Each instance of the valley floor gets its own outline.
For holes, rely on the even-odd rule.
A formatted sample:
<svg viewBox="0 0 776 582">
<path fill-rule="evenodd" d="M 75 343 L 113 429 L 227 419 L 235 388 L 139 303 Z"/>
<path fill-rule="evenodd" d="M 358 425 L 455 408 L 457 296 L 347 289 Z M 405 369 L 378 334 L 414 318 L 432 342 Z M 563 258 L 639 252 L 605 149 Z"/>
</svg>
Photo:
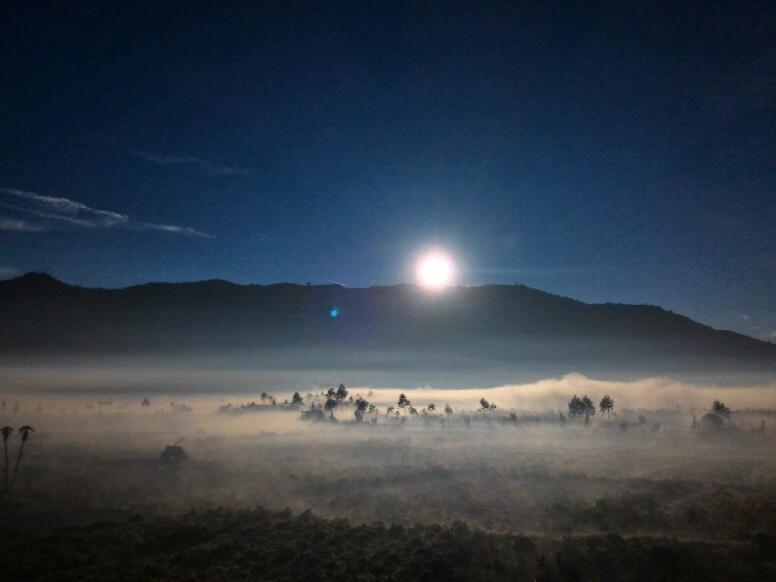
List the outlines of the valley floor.
<svg viewBox="0 0 776 582">
<path fill-rule="evenodd" d="M 36 430 L 27 443 L 13 495 L 2 498 L 0 577 L 9 580 L 597 580 L 707 580 L 748 581 L 776 579 L 776 442 L 770 430 L 760 431 L 761 413 L 734 413 L 737 429 L 708 436 L 690 429 L 693 415 L 675 410 L 636 411 L 590 422 L 557 422 L 557 418 L 484 413 L 467 421 L 418 419 L 396 424 L 301 422 L 299 411 L 223 414 L 214 407 L 190 412 L 159 414 L 127 410 L 35 416 Z M 160 451 L 179 441 L 190 458 L 174 465 L 160 462 Z M 9 440 L 13 460 L 20 439 Z M 13 413 L 0 421 L 14 423 Z"/>
</svg>

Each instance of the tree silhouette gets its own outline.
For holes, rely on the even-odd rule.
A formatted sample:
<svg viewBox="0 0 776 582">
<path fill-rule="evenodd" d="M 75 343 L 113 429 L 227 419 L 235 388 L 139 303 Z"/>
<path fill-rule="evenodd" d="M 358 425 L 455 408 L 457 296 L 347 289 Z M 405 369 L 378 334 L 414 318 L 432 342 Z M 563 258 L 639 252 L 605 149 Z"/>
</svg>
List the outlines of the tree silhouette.
<svg viewBox="0 0 776 582">
<path fill-rule="evenodd" d="M 348 396 L 348 392 L 344 385 L 345 384 L 340 384 L 336 392 L 336 398 L 341 401 L 346 399 Z"/>
<path fill-rule="evenodd" d="M 596 411 L 595 405 L 591 399 L 586 395 L 584 395 L 581 401 L 583 406 L 583 413 L 587 416 L 591 416 L 595 415 Z"/>
<path fill-rule="evenodd" d="M 582 399 L 575 395 L 574 395 L 568 404 L 568 413 L 570 417 L 579 417 L 585 414 L 585 406 Z"/>
<path fill-rule="evenodd" d="M 448 404 L 446 404 L 445 407 L 445 414 L 449 416 L 453 414 L 453 410 L 451 406 Z"/>
<path fill-rule="evenodd" d="M 584 395 L 581 399 L 575 395 L 574 395 L 568 404 L 569 417 L 577 417 L 584 416 L 587 418 L 595 414 L 595 405 L 591 399 L 588 396 Z"/>
<path fill-rule="evenodd" d="M 292 401 L 291 404 L 296 406 L 300 406 L 303 405 L 303 399 L 299 393 L 300 392 L 295 392 L 292 397 Z"/>
<path fill-rule="evenodd" d="M 398 405 L 400 408 L 404 408 L 408 406 L 411 406 L 411 403 L 404 393 L 403 393 L 399 395 L 398 401 Z"/>
<path fill-rule="evenodd" d="M 369 404 L 366 400 L 359 396 L 355 401 L 355 409 L 354 414 L 357 422 L 362 422 L 365 414 L 369 407 Z"/>
<path fill-rule="evenodd" d="M 717 414 L 725 418 L 729 418 L 731 412 L 729 408 L 722 402 L 718 400 L 715 400 L 712 406 L 712 411 Z"/>
<path fill-rule="evenodd" d="M 600 402 L 599 407 L 602 414 L 606 413 L 608 417 L 609 416 L 614 406 L 614 402 L 612 398 L 608 395 L 604 395 Z"/>
<path fill-rule="evenodd" d="M 325 410 L 328 412 L 332 412 L 334 408 L 338 407 L 338 402 L 335 398 L 329 397 L 326 401 L 324 405 Z"/>
<path fill-rule="evenodd" d="M 8 492 L 9 483 L 8 479 L 9 473 L 8 468 L 9 470 L 8 449 L 7 442 L 14 429 L 8 426 L 4 426 L 0 431 L 2 433 L 4 448 L 4 490 Z"/>
<path fill-rule="evenodd" d="M 20 462 L 23 456 L 24 446 L 29 437 L 29 433 L 34 432 L 33 426 L 25 425 L 19 428 L 19 432 L 22 440 L 18 453 L 13 473 L 8 491 L 10 493 L 13 489 L 18 473 Z"/>
</svg>

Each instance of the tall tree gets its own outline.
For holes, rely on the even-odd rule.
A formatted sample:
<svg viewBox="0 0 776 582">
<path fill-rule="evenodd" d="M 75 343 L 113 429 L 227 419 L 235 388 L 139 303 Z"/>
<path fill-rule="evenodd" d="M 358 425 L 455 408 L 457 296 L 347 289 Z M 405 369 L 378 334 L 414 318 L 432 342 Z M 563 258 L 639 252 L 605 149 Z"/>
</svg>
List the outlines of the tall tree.
<svg viewBox="0 0 776 582">
<path fill-rule="evenodd" d="M 583 406 L 583 413 L 587 416 L 593 416 L 596 412 L 596 408 L 594 402 L 586 395 L 584 395 L 581 401 Z"/>
<path fill-rule="evenodd" d="M 4 489 L 7 493 L 9 485 L 9 470 L 8 447 L 7 442 L 9 438 L 13 432 L 13 428 L 6 426 L 1 429 L 4 447 Z"/>
<path fill-rule="evenodd" d="M 568 412 L 570 417 L 578 417 L 584 415 L 584 405 L 582 401 L 578 396 L 574 395 L 568 404 Z"/>
<path fill-rule="evenodd" d="M 722 402 L 718 400 L 715 400 L 712 406 L 712 412 L 716 413 L 725 418 L 729 418 L 731 412 L 729 408 Z"/>
<path fill-rule="evenodd" d="M 23 456 L 23 452 L 25 444 L 29 438 L 29 434 L 35 430 L 30 425 L 25 425 L 19 428 L 19 431 L 22 441 L 18 452 L 14 470 L 9 487 L 9 493 L 12 491 L 17 477 L 20 463 Z"/>
<path fill-rule="evenodd" d="M 355 409 L 354 413 L 356 422 L 362 422 L 365 414 L 369 407 L 369 402 L 359 396 L 355 401 Z"/>
<path fill-rule="evenodd" d="M 614 402 L 612 398 L 608 395 L 604 395 L 599 404 L 599 407 L 602 414 L 606 413 L 608 417 L 609 416 L 614 406 Z"/>
<path fill-rule="evenodd" d="M 340 384 L 336 392 L 336 398 L 341 401 L 345 400 L 348 396 L 348 392 L 344 384 Z"/>
<path fill-rule="evenodd" d="M 332 412 L 334 408 L 338 407 L 338 402 L 335 398 L 329 397 L 328 397 L 324 405 L 325 410 L 328 412 Z"/>
</svg>

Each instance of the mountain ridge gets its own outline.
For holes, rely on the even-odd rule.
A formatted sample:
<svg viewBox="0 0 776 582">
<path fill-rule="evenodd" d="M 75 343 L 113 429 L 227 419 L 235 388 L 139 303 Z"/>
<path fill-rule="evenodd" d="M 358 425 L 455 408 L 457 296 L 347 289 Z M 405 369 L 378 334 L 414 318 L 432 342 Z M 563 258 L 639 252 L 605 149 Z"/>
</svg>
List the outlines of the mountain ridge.
<svg viewBox="0 0 776 582">
<path fill-rule="evenodd" d="M 71 285 L 44 273 L 28 273 L 0 283 L 0 354 L 133 354 L 270 352 L 305 349 L 320 353 L 338 350 L 356 355 L 361 351 L 423 354 L 482 355 L 504 362 L 554 362 L 569 366 L 595 362 L 623 368 L 641 361 L 660 368 L 664 363 L 776 369 L 776 346 L 735 332 L 715 329 L 653 304 L 588 303 L 519 284 L 451 287 L 434 294 L 410 284 L 350 288 L 335 284 L 317 285 L 286 283 L 244 285 L 219 279 L 176 283 L 152 282 L 120 288 L 94 288 Z"/>
</svg>

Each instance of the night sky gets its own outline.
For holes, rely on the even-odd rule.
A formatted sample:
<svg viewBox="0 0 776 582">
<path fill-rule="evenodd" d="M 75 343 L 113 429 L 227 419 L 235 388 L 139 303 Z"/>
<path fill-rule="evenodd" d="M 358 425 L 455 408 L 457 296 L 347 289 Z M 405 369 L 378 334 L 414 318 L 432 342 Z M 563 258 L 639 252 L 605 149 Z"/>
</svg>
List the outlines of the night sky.
<svg viewBox="0 0 776 582">
<path fill-rule="evenodd" d="M 771 3 L 653 3 L 604 5 L 533 3 L 527 9 L 503 3 L 413 2 L 353 3 L 161 2 L 21 4 L 0 8 L 0 272 L 5 278 L 29 270 L 44 270 L 71 283 L 113 287 L 143 282 L 221 278 L 244 283 L 336 281 L 352 287 L 411 281 L 413 259 L 424 247 L 445 247 L 458 261 L 463 284 L 521 283 L 585 300 L 659 304 L 710 324 L 776 339 L 776 10 Z"/>
</svg>

